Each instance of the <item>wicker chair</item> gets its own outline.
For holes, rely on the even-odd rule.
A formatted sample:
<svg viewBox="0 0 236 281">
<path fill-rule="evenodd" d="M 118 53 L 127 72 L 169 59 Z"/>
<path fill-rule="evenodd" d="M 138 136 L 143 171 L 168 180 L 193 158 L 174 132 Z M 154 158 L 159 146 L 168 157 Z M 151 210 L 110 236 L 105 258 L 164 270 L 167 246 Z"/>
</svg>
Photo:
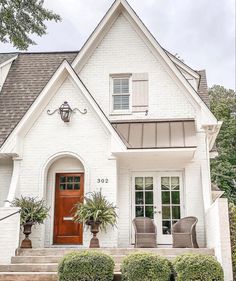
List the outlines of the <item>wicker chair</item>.
<svg viewBox="0 0 236 281">
<path fill-rule="evenodd" d="M 156 227 L 152 219 L 148 218 L 140 217 L 133 219 L 134 230 L 135 228 L 135 248 L 154 248 L 157 246 L 156 241 L 156 235 L 157 237 L 156 231 Z"/>
<path fill-rule="evenodd" d="M 187 217 L 180 219 L 178 222 L 173 225 L 172 230 L 173 244 L 173 248 L 198 248 L 198 245 L 196 237 L 196 225 L 198 221 L 199 220 L 195 217 Z"/>
</svg>

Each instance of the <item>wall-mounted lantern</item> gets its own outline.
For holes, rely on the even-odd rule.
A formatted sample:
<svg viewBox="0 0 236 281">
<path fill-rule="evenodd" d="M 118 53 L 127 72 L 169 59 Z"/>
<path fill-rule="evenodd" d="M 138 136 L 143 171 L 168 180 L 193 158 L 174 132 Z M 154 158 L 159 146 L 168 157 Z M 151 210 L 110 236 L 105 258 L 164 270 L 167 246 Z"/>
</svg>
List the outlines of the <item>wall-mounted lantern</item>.
<svg viewBox="0 0 236 281">
<path fill-rule="evenodd" d="M 47 112 L 48 115 L 52 115 L 56 112 L 58 112 L 60 114 L 61 118 L 64 122 L 70 122 L 70 120 L 71 114 L 75 112 L 75 111 L 79 111 L 82 114 L 86 114 L 87 112 L 87 110 L 85 109 L 82 111 L 77 108 L 71 109 L 71 108 L 67 101 L 66 101 L 58 108 L 60 109 L 57 109 L 52 112 L 49 109 Z"/>
</svg>

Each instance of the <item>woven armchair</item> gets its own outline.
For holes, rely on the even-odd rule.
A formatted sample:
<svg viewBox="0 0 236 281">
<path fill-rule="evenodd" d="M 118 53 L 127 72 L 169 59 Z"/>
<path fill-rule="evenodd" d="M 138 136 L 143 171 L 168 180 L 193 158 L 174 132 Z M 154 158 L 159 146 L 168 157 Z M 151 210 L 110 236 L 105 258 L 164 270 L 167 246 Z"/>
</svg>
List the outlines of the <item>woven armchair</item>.
<svg viewBox="0 0 236 281">
<path fill-rule="evenodd" d="M 133 224 L 135 231 L 135 248 L 154 248 L 157 246 L 156 241 L 156 235 L 157 237 L 156 231 L 156 227 L 152 219 L 148 218 L 140 217 L 133 219 Z"/>
<path fill-rule="evenodd" d="M 173 248 L 198 248 L 198 245 L 196 237 L 196 225 L 198 221 L 199 220 L 195 217 L 187 217 L 180 219 L 178 222 L 173 225 L 172 230 L 173 244 Z"/>
</svg>

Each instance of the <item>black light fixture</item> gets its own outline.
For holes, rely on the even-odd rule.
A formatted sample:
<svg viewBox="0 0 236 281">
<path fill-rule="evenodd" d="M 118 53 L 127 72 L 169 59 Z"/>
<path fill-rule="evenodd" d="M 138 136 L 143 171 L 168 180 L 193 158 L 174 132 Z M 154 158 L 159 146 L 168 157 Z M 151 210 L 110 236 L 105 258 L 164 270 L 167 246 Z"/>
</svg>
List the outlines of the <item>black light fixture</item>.
<svg viewBox="0 0 236 281">
<path fill-rule="evenodd" d="M 75 111 L 79 111 L 82 114 L 86 114 L 87 112 L 87 110 L 85 109 L 82 111 L 77 108 L 75 108 L 72 110 L 70 106 L 66 100 L 59 108 L 60 109 L 57 109 L 52 112 L 49 109 L 47 112 L 48 115 L 52 115 L 56 112 L 58 112 L 60 114 L 61 118 L 64 122 L 70 122 L 70 120 L 71 114 L 75 112 Z"/>
</svg>

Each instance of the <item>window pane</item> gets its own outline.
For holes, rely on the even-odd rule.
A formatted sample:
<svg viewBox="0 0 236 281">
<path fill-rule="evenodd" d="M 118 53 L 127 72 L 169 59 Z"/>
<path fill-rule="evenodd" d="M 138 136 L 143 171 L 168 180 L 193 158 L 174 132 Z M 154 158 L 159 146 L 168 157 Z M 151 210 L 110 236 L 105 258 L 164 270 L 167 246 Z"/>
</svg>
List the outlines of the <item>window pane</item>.
<svg viewBox="0 0 236 281">
<path fill-rule="evenodd" d="M 145 204 L 153 204 L 153 192 L 145 192 Z"/>
<path fill-rule="evenodd" d="M 135 189 L 138 190 L 143 190 L 143 178 L 141 177 L 135 177 Z"/>
<path fill-rule="evenodd" d="M 136 206 L 136 217 L 143 217 L 144 215 L 144 207 L 142 206 Z"/>
<path fill-rule="evenodd" d="M 113 79 L 113 91 L 115 94 L 124 93 L 129 93 L 129 79 L 125 78 L 121 79 Z"/>
<path fill-rule="evenodd" d="M 60 190 L 65 190 L 66 189 L 66 185 L 64 184 L 60 184 Z"/>
<path fill-rule="evenodd" d="M 153 177 L 145 177 L 145 189 L 148 190 L 153 190 Z"/>
<path fill-rule="evenodd" d="M 171 195 L 172 195 L 172 204 L 180 204 L 180 195 L 179 191 L 173 191 Z"/>
<path fill-rule="evenodd" d="M 161 180 L 161 184 L 162 190 L 169 190 L 170 188 L 170 178 L 168 177 L 162 177 Z"/>
<path fill-rule="evenodd" d="M 147 217 L 153 219 L 153 206 L 146 206 L 145 211 L 145 217 Z"/>
<path fill-rule="evenodd" d="M 80 182 L 80 177 L 74 177 L 74 182 Z"/>
<path fill-rule="evenodd" d="M 74 184 L 74 188 L 75 190 L 79 190 L 80 189 L 80 185 L 81 184 L 78 183 Z"/>
<path fill-rule="evenodd" d="M 171 221 L 164 221 L 163 220 L 162 225 L 163 234 L 171 234 Z"/>
<path fill-rule="evenodd" d="M 174 190 L 179 190 L 179 177 L 171 177 L 171 189 Z"/>
<path fill-rule="evenodd" d="M 114 95 L 113 98 L 113 109 L 116 110 L 128 110 L 129 108 L 129 95 Z"/>
<path fill-rule="evenodd" d="M 67 182 L 73 182 L 73 177 L 67 177 Z"/>
<path fill-rule="evenodd" d="M 180 219 L 180 207 L 178 206 L 173 206 L 172 209 L 172 218 L 175 219 Z"/>
<path fill-rule="evenodd" d="M 143 196 L 143 192 L 136 192 L 135 195 L 135 203 L 138 205 L 140 205 L 144 203 Z"/>
<path fill-rule="evenodd" d="M 170 204 L 170 192 L 162 192 L 162 204 Z"/>
<path fill-rule="evenodd" d="M 62 176 L 60 176 L 60 181 L 61 183 L 65 183 L 66 181 L 66 177 Z"/>
<path fill-rule="evenodd" d="M 73 188 L 73 184 L 67 184 L 67 188 L 68 190 L 72 190 Z"/>
<path fill-rule="evenodd" d="M 171 219 L 170 208 L 169 206 L 163 206 L 162 209 L 162 219 Z"/>
</svg>

